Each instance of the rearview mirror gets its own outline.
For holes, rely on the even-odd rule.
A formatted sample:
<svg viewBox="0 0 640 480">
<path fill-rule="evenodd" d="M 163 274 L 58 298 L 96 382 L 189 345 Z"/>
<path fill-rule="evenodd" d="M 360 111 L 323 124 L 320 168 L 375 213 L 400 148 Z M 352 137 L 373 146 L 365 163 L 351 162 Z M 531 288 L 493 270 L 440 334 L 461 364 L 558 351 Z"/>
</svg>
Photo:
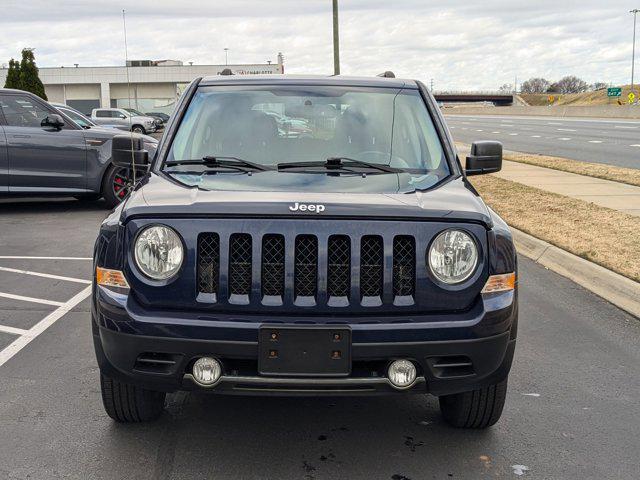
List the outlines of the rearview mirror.
<svg viewBox="0 0 640 480">
<path fill-rule="evenodd" d="M 60 115 L 56 114 L 50 114 L 41 121 L 41 127 L 51 127 L 55 128 L 60 129 L 64 126 L 64 120 Z"/>
<path fill-rule="evenodd" d="M 477 141 L 472 144 L 470 155 L 466 159 L 465 172 L 467 176 L 494 173 L 500 171 L 502 166 L 502 155 L 503 147 L 501 142 L 493 141 Z"/>
<path fill-rule="evenodd" d="M 112 164 L 119 167 L 126 168 L 134 168 L 147 171 L 150 165 L 148 152 L 144 148 L 144 141 L 142 137 L 134 134 L 129 135 L 117 135 L 112 138 Z"/>
</svg>

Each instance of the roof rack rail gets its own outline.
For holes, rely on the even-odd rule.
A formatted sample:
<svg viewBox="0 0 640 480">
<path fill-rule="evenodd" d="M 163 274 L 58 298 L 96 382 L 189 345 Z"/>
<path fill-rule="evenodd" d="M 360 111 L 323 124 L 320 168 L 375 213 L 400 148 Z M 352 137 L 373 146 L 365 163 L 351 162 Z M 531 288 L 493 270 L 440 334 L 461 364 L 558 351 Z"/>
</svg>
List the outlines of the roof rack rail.
<svg viewBox="0 0 640 480">
<path fill-rule="evenodd" d="M 377 75 L 378 77 L 389 78 L 396 78 L 395 74 L 391 71 L 386 71 Z"/>
<path fill-rule="evenodd" d="M 224 75 L 226 76 L 233 75 L 232 70 L 228 68 L 224 68 L 220 73 L 220 75 Z"/>
</svg>

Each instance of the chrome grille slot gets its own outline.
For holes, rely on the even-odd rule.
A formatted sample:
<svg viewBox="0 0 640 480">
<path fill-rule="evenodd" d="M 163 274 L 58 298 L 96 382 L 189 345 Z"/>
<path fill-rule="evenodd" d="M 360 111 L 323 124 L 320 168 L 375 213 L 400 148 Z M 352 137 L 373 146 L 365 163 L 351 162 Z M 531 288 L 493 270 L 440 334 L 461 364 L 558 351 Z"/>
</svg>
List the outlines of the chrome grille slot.
<svg viewBox="0 0 640 480">
<path fill-rule="evenodd" d="M 197 274 L 198 292 L 204 294 L 213 295 L 213 301 L 215 301 L 215 297 L 218 293 L 219 289 L 220 245 L 218 233 L 201 233 L 198 237 L 198 251 Z"/>
<path fill-rule="evenodd" d="M 248 303 L 251 290 L 252 276 L 252 237 L 248 234 L 234 234 L 230 236 L 229 251 L 229 287 L 230 297 L 229 301 L 232 303 Z"/>
<path fill-rule="evenodd" d="M 351 250 L 350 237 L 343 235 L 334 235 L 329 237 L 328 244 L 327 286 L 328 301 L 331 306 L 347 306 L 351 287 Z"/>
<path fill-rule="evenodd" d="M 285 245 L 284 236 L 275 234 L 264 235 L 262 240 L 261 267 L 261 283 L 263 303 L 274 304 L 282 304 L 282 300 L 284 293 L 285 265 Z"/>
<path fill-rule="evenodd" d="M 382 304 L 383 282 L 384 256 L 384 246 L 382 237 L 370 235 L 362 237 L 361 247 L 360 286 L 361 300 L 363 305 L 368 306 L 378 306 Z"/>
<path fill-rule="evenodd" d="M 317 238 L 313 235 L 298 235 L 295 241 L 295 260 L 294 283 L 294 292 L 296 304 L 303 306 L 310 306 L 315 305 L 315 300 L 317 293 L 318 267 L 318 243 Z"/>
<path fill-rule="evenodd" d="M 395 236 L 393 244 L 393 292 L 395 304 L 413 304 L 413 297 L 415 293 L 415 268 L 416 264 L 415 239 L 410 236 Z"/>
</svg>

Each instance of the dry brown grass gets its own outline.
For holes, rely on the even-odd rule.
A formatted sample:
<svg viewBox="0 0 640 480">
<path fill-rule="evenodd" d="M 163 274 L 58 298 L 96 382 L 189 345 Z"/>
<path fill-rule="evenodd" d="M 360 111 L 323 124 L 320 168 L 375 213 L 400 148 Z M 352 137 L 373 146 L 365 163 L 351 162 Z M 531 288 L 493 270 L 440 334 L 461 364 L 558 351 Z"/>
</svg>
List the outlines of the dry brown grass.
<svg viewBox="0 0 640 480">
<path fill-rule="evenodd" d="M 607 97 L 607 89 L 574 94 L 559 94 L 555 93 L 533 94 L 519 94 L 528 104 L 536 106 L 545 106 L 549 104 L 548 99 L 550 94 L 554 96 L 554 105 L 567 106 L 582 106 L 605 105 L 617 105 L 619 100 L 625 104 L 628 102 L 628 95 L 631 91 L 630 85 L 621 86 L 622 90 L 623 88 L 621 97 Z M 637 94 L 639 88 L 635 87 L 635 93 Z"/>
<path fill-rule="evenodd" d="M 505 160 L 534 165 L 577 174 L 623 183 L 636 186 L 640 186 L 640 169 L 635 169 L 620 167 L 597 163 L 589 163 L 558 157 L 517 152 L 509 151 L 505 151 L 503 157 Z M 466 144 L 456 143 L 457 146 L 461 153 L 468 153 L 470 146 Z"/>
<path fill-rule="evenodd" d="M 625 276 L 636 281 L 640 281 L 640 221 L 637 217 L 575 199 L 552 193 L 489 175 L 469 178 L 488 204 L 510 225 L 565 250 Z"/>
</svg>

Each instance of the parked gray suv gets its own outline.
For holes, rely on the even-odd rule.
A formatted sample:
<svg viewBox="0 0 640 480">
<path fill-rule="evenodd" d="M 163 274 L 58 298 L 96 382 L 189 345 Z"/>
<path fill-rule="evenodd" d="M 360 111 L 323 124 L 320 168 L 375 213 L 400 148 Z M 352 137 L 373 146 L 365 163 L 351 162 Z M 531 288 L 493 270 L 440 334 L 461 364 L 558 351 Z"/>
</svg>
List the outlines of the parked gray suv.
<svg viewBox="0 0 640 480">
<path fill-rule="evenodd" d="M 130 169 L 114 166 L 111 161 L 112 139 L 116 134 L 121 134 L 120 130 L 97 127 L 84 128 L 73 120 L 69 115 L 30 93 L 18 90 L 0 89 L 0 195 L 69 195 L 79 197 L 105 198 L 109 207 L 113 207 L 125 198 L 132 185 L 132 173 Z M 158 142 L 151 137 L 142 136 L 145 147 L 154 155 Z"/>
<path fill-rule="evenodd" d="M 143 115 L 137 115 L 122 108 L 100 108 L 92 110 L 91 120 L 100 125 L 111 126 L 115 126 L 120 129 L 142 134 L 155 132 L 157 129 L 157 124 L 155 118 Z"/>
</svg>

